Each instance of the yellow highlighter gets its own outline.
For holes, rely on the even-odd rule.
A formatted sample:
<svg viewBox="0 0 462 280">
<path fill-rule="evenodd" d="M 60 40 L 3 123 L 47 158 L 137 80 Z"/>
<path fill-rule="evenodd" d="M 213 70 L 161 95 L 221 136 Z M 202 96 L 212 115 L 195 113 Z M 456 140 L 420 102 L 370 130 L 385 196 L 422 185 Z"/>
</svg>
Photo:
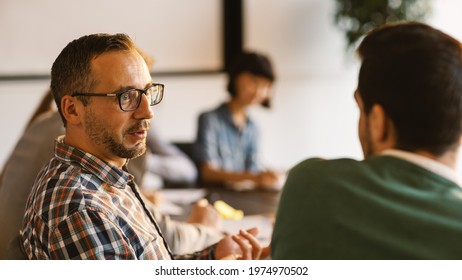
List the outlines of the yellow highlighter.
<svg viewBox="0 0 462 280">
<path fill-rule="evenodd" d="M 241 220 L 244 215 L 243 211 L 241 210 L 235 209 L 228 204 L 222 200 L 218 200 L 213 203 L 215 208 L 220 214 L 224 219 L 228 219 Z"/>
</svg>

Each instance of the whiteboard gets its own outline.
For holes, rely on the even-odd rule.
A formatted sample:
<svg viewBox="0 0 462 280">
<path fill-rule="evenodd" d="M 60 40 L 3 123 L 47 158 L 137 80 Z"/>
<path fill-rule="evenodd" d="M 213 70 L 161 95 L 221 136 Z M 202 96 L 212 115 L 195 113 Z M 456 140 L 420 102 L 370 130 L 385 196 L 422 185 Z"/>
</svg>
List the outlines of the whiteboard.
<svg viewBox="0 0 462 280">
<path fill-rule="evenodd" d="M 223 68 L 222 39 L 222 1 L 210 0 L 80 0 L 0 0 L 0 75 L 48 75 L 53 62 L 63 48 L 72 40 L 91 33 L 125 33 L 132 37 L 136 44 L 147 53 L 153 56 L 155 63 L 153 70 L 160 72 L 202 71 L 219 70 Z"/>
</svg>

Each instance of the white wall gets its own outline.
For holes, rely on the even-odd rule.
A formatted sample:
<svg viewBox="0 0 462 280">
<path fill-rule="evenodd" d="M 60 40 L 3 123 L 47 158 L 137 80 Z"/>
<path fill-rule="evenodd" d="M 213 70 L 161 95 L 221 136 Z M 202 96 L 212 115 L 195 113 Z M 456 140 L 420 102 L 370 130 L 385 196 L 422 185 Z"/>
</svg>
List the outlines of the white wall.
<svg viewBox="0 0 462 280">
<path fill-rule="evenodd" d="M 356 125 L 358 112 L 352 96 L 355 88 L 358 64 L 353 53 L 346 53 L 342 34 L 333 24 L 334 0 L 246 0 L 245 5 L 245 44 L 246 48 L 262 51 L 271 55 L 279 77 L 274 88 L 274 108 L 267 110 L 257 108 L 252 112 L 260 125 L 263 134 L 262 145 L 262 157 L 265 165 L 286 169 L 306 157 L 319 156 L 328 158 L 339 157 L 352 157 L 358 159 L 362 157 L 359 143 L 357 139 Z M 195 137 L 197 115 L 200 111 L 214 107 L 227 98 L 225 76 L 218 74 L 205 76 L 173 77 L 154 79 L 166 84 L 166 95 L 164 101 L 155 108 L 154 125 L 158 125 L 160 131 L 166 139 L 178 141 L 193 141 Z M 0 82 L 0 93 L 2 104 L 0 123 L 1 136 L 0 163 L 1 167 L 18 138 L 26 122 L 41 96 L 48 86 L 48 80 L 38 82 Z M 462 2 L 455 0 L 433 0 L 434 8 L 430 23 L 462 40 L 458 11 L 462 9 Z M 137 33 L 138 41 L 143 36 L 153 36 L 149 33 L 145 34 Z M 3 30 L 6 34 L 2 37 L 15 36 Z M 175 55 L 179 50 L 172 50 L 171 55 Z M 187 52 L 188 45 L 181 47 Z M 44 21 L 53 21 L 44 17 Z"/>
<path fill-rule="evenodd" d="M 275 108 L 270 112 L 258 114 L 264 135 L 263 149 L 266 160 L 277 166 L 287 167 L 307 157 L 320 156 L 329 158 L 347 156 L 360 158 L 360 146 L 356 136 L 356 122 L 358 115 L 353 98 L 357 66 L 354 59 L 350 58 L 351 53 L 346 53 L 342 35 L 333 25 L 333 12 L 335 1 L 307 1 L 299 0 L 279 1 L 251 0 L 246 2 L 245 24 L 248 28 L 245 36 L 246 48 L 266 51 L 273 58 L 279 77 L 275 90 Z"/>
<path fill-rule="evenodd" d="M 0 74 L 24 73 L 29 74 L 48 74 L 51 64 L 62 49 L 71 40 L 90 33 L 127 33 L 148 53 L 152 54 L 156 60 L 155 68 L 163 71 L 204 69 L 220 69 L 222 52 L 221 32 L 222 28 L 221 13 L 221 1 L 211 0 L 132 0 L 128 1 L 118 0 L 39 0 L 0 0 L 0 34 L 4 35 L 0 47 Z"/>
</svg>

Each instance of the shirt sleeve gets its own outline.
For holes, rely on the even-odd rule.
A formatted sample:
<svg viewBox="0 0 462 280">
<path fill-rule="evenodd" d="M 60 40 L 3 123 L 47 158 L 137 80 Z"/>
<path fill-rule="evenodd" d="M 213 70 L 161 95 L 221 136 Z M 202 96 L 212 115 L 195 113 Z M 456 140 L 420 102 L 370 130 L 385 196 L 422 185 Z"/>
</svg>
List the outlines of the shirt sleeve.
<svg viewBox="0 0 462 280">
<path fill-rule="evenodd" d="M 248 138 L 249 144 L 247 148 L 245 167 L 247 171 L 248 170 L 254 172 L 258 172 L 263 170 L 263 168 L 260 163 L 258 146 L 259 144 L 260 139 L 260 135 L 257 126 L 252 122 L 250 127 L 251 131 L 251 137 Z"/>
<path fill-rule="evenodd" d="M 213 116 L 205 113 L 200 115 L 198 121 L 198 129 L 196 145 L 197 155 L 197 161 L 200 163 L 208 163 L 218 168 L 220 167 L 219 161 L 218 148 L 218 132 L 216 128 L 216 122 Z"/>
<path fill-rule="evenodd" d="M 211 260 L 215 259 L 215 253 L 216 243 L 223 238 L 223 234 L 217 231 L 199 224 L 189 224 L 189 223 L 172 220 L 168 215 L 161 214 L 153 204 L 146 200 L 144 200 L 146 206 L 151 213 L 161 229 L 164 236 L 170 248 L 175 255 L 175 259 L 182 260 Z"/>
<path fill-rule="evenodd" d="M 224 236 L 222 233 L 215 229 L 198 224 L 194 224 L 173 220 L 167 215 L 162 215 L 155 205 L 144 199 L 146 206 L 153 216 L 159 225 L 164 236 L 172 251 L 176 255 L 182 255 L 203 250 L 222 239 Z"/>
<path fill-rule="evenodd" d="M 130 247 L 119 227 L 115 226 L 103 213 L 96 211 L 86 210 L 82 210 L 74 213 L 58 224 L 56 228 L 52 230 L 49 247 L 50 259 L 72 259 L 76 260 L 83 259 L 136 259 L 133 248 Z"/>
</svg>

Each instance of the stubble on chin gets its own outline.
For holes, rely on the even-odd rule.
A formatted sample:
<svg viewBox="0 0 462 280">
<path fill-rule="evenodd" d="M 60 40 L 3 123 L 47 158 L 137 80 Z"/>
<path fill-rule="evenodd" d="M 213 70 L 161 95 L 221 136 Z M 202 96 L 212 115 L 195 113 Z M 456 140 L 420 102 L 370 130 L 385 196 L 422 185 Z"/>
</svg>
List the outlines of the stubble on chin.
<svg viewBox="0 0 462 280">
<path fill-rule="evenodd" d="M 142 155 L 146 152 L 146 137 L 144 140 L 138 143 L 132 148 L 126 148 L 123 146 L 123 142 L 121 145 L 125 149 L 119 149 L 120 152 L 125 152 L 126 158 L 134 158 L 138 157 Z M 137 131 L 141 129 L 143 129 L 147 131 L 150 129 L 150 122 L 145 120 L 144 120 L 132 126 L 125 131 L 122 138 L 126 135 Z"/>
<path fill-rule="evenodd" d="M 108 144 L 106 147 L 113 153 L 119 157 L 124 158 L 130 159 L 138 157 L 145 153 L 146 149 L 146 142 L 144 141 L 137 143 L 134 147 L 130 148 L 125 147 L 123 143 L 117 143 L 114 138 L 108 136 L 107 141 L 108 139 Z"/>
<path fill-rule="evenodd" d="M 92 111 L 88 111 L 86 118 L 86 124 L 85 131 L 88 136 L 92 142 L 95 146 L 99 146 L 114 155 L 121 158 L 131 159 L 137 157 L 141 156 L 146 150 L 146 138 L 143 142 L 137 143 L 133 148 L 129 148 L 124 145 L 124 135 L 130 132 L 141 128 L 145 128 L 149 129 L 149 123 L 141 122 L 131 127 L 124 132 L 120 141 L 121 142 L 117 141 L 117 137 L 108 130 L 105 123 L 97 119 Z"/>
<path fill-rule="evenodd" d="M 128 157 L 131 159 L 136 158 L 142 155 L 146 152 L 146 143 L 145 141 L 137 145 L 141 145 L 141 147 L 135 151 L 134 152 L 132 157 Z"/>
</svg>

